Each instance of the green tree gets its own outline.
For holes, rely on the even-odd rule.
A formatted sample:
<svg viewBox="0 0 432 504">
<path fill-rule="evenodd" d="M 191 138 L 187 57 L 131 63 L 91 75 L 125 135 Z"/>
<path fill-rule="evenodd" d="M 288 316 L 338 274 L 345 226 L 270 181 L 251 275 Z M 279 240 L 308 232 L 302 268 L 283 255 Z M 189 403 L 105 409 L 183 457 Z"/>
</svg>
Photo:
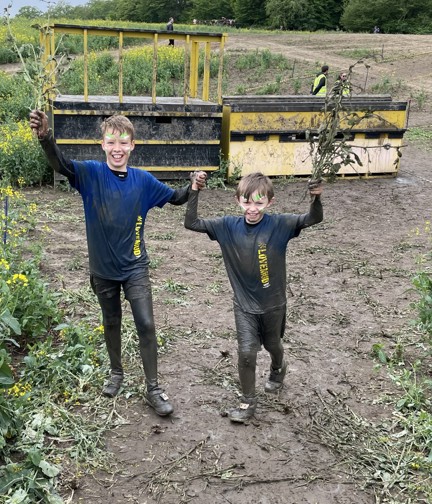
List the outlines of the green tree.
<svg viewBox="0 0 432 504">
<path fill-rule="evenodd" d="M 341 21 L 342 25 L 348 30 L 355 31 L 371 31 L 375 25 L 380 27 L 381 31 L 388 33 L 432 33 L 432 0 L 376 0 L 369 2 L 365 2 L 362 0 L 350 0 L 347 5 L 342 16 Z"/>
<path fill-rule="evenodd" d="M 299 0 L 267 0 L 266 5 L 266 11 L 268 18 L 271 27 L 292 30 L 298 30 L 305 29 L 305 23 L 309 18 L 311 11 L 310 4 Z"/>
<path fill-rule="evenodd" d="M 74 7 L 64 0 L 61 0 L 55 4 L 51 5 L 48 9 L 47 13 L 50 18 L 72 18 L 73 16 Z"/>
<path fill-rule="evenodd" d="M 267 0 L 266 5 L 266 11 L 270 26 L 274 28 L 280 28 L 292 30 L 308 30 L 312 31 L 320 29 L 336 29 L 340 24 L 340 19 L 343 9 L 343 0 L 328 0 L 326 3 L 319 0 L 309 0 L 307 3 L 300 0 Z"/>
<path fill-rule="evenodd" d="M 21 7 L 15 17 L 19 17 L 28 19 L 32 19 L 40 17 L 44 16 L 43 15 L 42 11 L 32 6 L 25 6 Z"/>
<path fill-rule="evenodd" d="M 266 12 L 265 7 L 265 3 L 261 0 L 233 0 L 233 8 L 237 26 L 263 26 L 267 24 Z"/>
<path fill-rule="evenodd" d="M 204 20 L 221 19 L 222 17 L 229 18 L 234 18 L 234 12 L 232 6 L 232 1 L 228 0 L 213 0 L 211 3 L 207 0 L 192 0 L 192 6 L 190 10 L 190 19 L 195 18 L 199 20 Z"/>
<path fill-rule="evenodd" d="M 80 6 L 75 7 L 72 13 L 76 19 L 109 19 L 109 20 L 118 18 L 118 2 L 115 0 L 90 0 L 86 5 Z"/>
<path fill-rule="evenodd" d="M 187 21 L 188 15 L 187 13 L 191 5 L 191 0 L 162 0 L 122 0 L 118 7 L 118 14 L 121 19 L 131 21 L 155 23 L 166 23 L 170 17 L 174 18 L 175 22 Z"/>
</svg>

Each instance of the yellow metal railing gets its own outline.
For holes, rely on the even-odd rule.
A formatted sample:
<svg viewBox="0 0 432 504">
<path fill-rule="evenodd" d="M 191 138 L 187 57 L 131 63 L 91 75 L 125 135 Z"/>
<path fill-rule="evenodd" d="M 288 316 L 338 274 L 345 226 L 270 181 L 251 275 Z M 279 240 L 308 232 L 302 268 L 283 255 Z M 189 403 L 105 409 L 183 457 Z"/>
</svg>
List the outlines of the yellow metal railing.
<svg viewBox="0 0 432 504">
<path fill-rule="evenodd" d="M 44 49 L 43 56 L 45 64 L 49 66 L 51 60 L 54 65 L 55 49 L 55 35 L 82 35 L 83 42 L 84 75 L 83 79 L 84 91 L 84 101 L 89 102 L 88 41 L 88 36 L 109 36 L 118 38 L 119 77 L 118 92 L 119 103 L 123 103 L 124 99 L 123 77 L 124 37 L 131 37 L 137 39 L 148 39 L 153 40 L 153 65 L 151 98 L 154 105 L 156 103 L 157 95 L 156 90 L 158 62 L 158 48 L 159 42 L 171 39 L 184 43 L 184 70 L 183 97 L 185 105 L 189 98 L 197 98 L 199 86 L 199 60 L 200 46 L 204 43 L 204 71 L 202 79 L 202 101 L 209 101 L 210 91 L 210 68 L 212 44 L 217 44 L 218 48 L 219 67 L 217 81 L 217 102 L 222 105 L 222 82 L 224 47 L 227 35 L 218 33 L 180 32 L 118 28 L 62 24 L 55 24 L 42 28 L 40 34 L 41 45 Z M 51 82 L 51 89 L 55 88 L 56 82 Z"/>
</svg>

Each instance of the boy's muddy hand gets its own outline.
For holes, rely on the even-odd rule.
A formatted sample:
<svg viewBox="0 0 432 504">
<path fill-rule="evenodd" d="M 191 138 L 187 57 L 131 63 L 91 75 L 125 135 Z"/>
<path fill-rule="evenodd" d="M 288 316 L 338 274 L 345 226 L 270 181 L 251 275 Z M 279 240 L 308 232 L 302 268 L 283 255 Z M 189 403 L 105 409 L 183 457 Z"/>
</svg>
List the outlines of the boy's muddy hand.
<svg viewBox="0 0 432 504">
<path fill-rule="evenodd" d="M 43 138 L 47 135 L 49 127 L 48 126 L 48 119 L 46 115 L 43 111 L 38 110 L 34 110 L 30 112 L 29 119 L 29 123 L 30 127 L 33 131 L 39 138 Z"/>
<path fill-rule="evenodd" d="M 200 190 L 204 188 L 206 183 L 207 175 L 205 171 L 195 171 L 190 174 L 191 181 L 193 190 Z"/>
<path fill-rule="evenodd" d="M 323 191 L 322 180 L 309 180 L 308 183 L 308 190 L 310 194 L 314 196 L 321 195 Z"/>
</svg>

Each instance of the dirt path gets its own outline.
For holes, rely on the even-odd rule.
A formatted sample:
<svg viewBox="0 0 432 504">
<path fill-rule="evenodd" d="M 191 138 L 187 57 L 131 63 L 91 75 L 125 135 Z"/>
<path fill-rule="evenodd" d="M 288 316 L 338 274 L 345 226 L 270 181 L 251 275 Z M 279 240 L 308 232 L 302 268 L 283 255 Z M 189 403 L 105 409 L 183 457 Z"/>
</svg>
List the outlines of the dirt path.
<svg viewBox="0 0 432 504">
<path fill-rule="evenodd" d="M 202 235 L 196 235 L 182 228 L 184 209 L 169 206 L 150 215 L 146 224 L 147 244 L 158 267 L 152 271 L 157 327 L 174 338 L 170 351 L 160 358 L 160 374 L 177 409 L 171 419 L 158 418 L 137 395 L 127 398 L 128 387 L 137 386 L 129 369 L 125 391 L 114 404 L 123 424 L 108 435 L 107 446 L 115 460 L 109 472 L 81 478 L 75 491 L 69 491 L 70 502 L 163 504 L 194 503 L 271 504 L 373 504 L 373 491 L 355 486 L 349 470 L 340 456 L 328 449 L 317 435 L 315 420 L 335 397 L 359 414 L 376 422 L 389 414 L 380 398 L 390 387 L 385 372 L 376 372 L 371 355 L 372 344 L 382 342 L 391 348 L 412 317 L 409 306 L 414 294 L 409 291 L 410 279 L 416 268 L 415 259 L 427 244 L 412 237 L 412 230 L 432 217 L 424 198 L 432 183 L 427 153 L 408 147 L 398 179 L 340 180 L 324 189 L 325 221 L 292 242 L 288 253 L 289 311 L 285 345 L 290 367 L 286 386 L 278 398 L 266 398 L 261 389 L 270 363 L 264 351 L 259 355 L 258 382 L 261 400 L 256 417 L 249 425 L 232 425 L 223 414 L 236 400 L 238 388 L 233 312 L 230 291 L 217 245 Z M 53 202 L 71 211 L 78 220 L 47 222 L 52 230 L 43 265 L 56 288 L 87 289 L 88 279 L 81 201 L 77 195 L 44 189 L 30 192 L 29 197 L 39 203 L 40 216 L 53 214 L 46 210 Z M 303 199 L 305 182 L 278 183 L 274 211 L 304 212 L 308 204 Z M 208 190 L 202 195 L 201 216 L 219 215 L 227 211 L 236 213 L 232 191 Z M 167 281 L 188 287 L 183 293 L 166 290 Z M 67 265 L 76 257 L 84 267 L 70 272 Z"/>
</svg>

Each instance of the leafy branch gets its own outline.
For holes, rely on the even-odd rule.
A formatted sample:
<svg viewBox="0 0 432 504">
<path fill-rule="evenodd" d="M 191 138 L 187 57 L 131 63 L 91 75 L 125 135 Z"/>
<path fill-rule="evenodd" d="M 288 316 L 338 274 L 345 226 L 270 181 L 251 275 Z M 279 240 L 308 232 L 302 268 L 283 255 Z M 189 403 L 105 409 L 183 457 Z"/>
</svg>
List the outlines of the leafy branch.
<svg viewBox="0 0 432 504">
<path fill-rule="evenodd" d="M 54 36 L 53 30 L 49 25 L 49 18 L 44 26 L 38 25 L 32 25 L 32 27 L 40 30 L 40 45 L 36 46 L 30 43 L 20 45 L 18 40 L 13 31 L 10 14 L 10 4 L 4 11 L 4 22 L 7 28 L 8 36 L 14 50 L 18 56 L 21 64 L 21 73 L 25 81 L 30 85 L 32 92 L 32 97 L 29 106 L 30 110 L 35 108 L 43 110 L 46 109 L 49 102 L 50 97 L 57 92 L 56 83 L 58 74 L 65 72 L 70 58 L 66 53 L 59 54 L 59 43 L 52 54 L 46 54 L 46 48 L 42 43 Z"/>
<path fill-rule="evenodd" d="M 345 93 L 351 90 L 351 77 L 355 66 L 362 63 L 367 67 L 363 60 L 359 60 L 348 68 L 347 79 L 344 83 L 337 81 L 331 88 L 325 99 L 324 112 L 324 117 L 316 131 L 308 130 L 305 135 L 310 144 L 310 154 L 312 162 L 312 180 L 320 180 L 324 178 L 334 180 L 340 169 L 345 166 L 363 166 L 361 159 L 355 151 L 356 146 L 352 144 L 352 131 L 360 122 L 378 116 L 373 112 L 359 113 L 348 109 L 346 105 L 350 103 L 350 96 Z M 397 157 L 401 156 L 400 148 L 397 148 Z M 374 145 L 369 147 L 361 147 L 367 152 L 367 148 L 374 148 Z"/>
</svg>

